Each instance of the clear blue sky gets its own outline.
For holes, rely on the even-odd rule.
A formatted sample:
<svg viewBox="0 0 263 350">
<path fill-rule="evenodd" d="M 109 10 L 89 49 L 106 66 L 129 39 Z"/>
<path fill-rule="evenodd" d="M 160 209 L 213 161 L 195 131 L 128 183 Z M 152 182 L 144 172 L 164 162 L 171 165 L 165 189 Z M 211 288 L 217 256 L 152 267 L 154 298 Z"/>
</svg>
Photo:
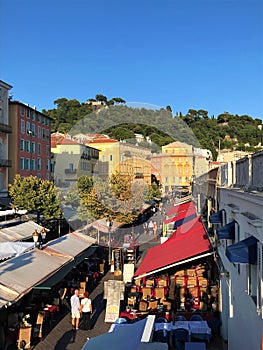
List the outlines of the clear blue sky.
<svg viewBox="0 0 263 350">
<path fill-rule="evenodd" d="M 186 113 L 190 108 L 208 110 L 210 116 L 219 114 L 225 111 L 235 114 L 247 114 L 255 118 L 263 118 L 263 0 L 0 0 L 0 28 L 1 32 L 0 47 L 0 78 L 13 86 L 14 99 L 37 106 L 38 110 L 53 108 L 53 101 L 59 97 L 75 98 L 82 102 L 101 92 L 109 98 L 122 97 L 128 102 L 142 102 L 164 107 L 170 104 L 174 112 L 179 111 Z"/>
</svg>

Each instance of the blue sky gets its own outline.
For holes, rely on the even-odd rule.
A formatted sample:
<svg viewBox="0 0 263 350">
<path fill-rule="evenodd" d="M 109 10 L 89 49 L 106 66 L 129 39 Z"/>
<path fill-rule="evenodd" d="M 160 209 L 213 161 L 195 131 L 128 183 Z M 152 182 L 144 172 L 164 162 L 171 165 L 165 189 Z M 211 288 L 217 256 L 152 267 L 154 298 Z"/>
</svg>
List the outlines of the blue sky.
<svg viewBox="0 0 263 350">
<path fill-rule="evenodd" d="M 38 110 L 53 108 L 53 101 L 59 97 L 75 98 L 82 102 L 100 93 L 110 97 L 122 97 L 128 102 L 143 102 L 163 107 L 170 105 L 175 113 L 181 111 L 184 115 L 190 108 L 207 110 L 210 116 L 219 114 L 225 111 L 235 114 L 247 114 L 255 118 L 263 118 L 263 0 L 89 0 L 0 0 L 0 28 L 1 32 L 0 47 L 0 78 L 13 86 L 14 99 L 37 106 Z"/>
</svg>

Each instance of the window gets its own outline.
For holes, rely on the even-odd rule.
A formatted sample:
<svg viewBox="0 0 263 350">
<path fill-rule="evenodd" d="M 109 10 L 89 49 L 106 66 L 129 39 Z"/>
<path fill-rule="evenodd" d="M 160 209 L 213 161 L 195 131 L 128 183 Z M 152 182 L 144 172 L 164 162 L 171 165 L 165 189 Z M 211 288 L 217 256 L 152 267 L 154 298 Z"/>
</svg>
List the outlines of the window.
<svg viewBox="0 0 263 350">
<path fill-rule="evenodd" d="M 37 176 L 39 180 L 41 179 L 41 175 L 42 174 L 38 173 Z"/>
<path fill-rule="evenodd" d="M 27 158 L 25 160 L 25 165 L 24 169 L 26 170 L 30 170 L 30 160 L 31 159 Z"/>
<path fill-rule="evenodd" d="M 38 143 L 38 155 L 41 155 L 41 144 Z"/>
<path fill-rule="evenodd" d="M 46 180 L 49 180 L 49 173 L 46 173 Z"/>
<path fill-rule="evenodd" d="M 68 169 L 73 170 L 74 164 L 73 163 L 69 163 L 68 165 Z"/>
<path fill-rule="evenodd" d="M 42 166 L 41 158 L 38 158 L 37 161 L 37 170 L 41 170 Z"/>
<path fill-rule="evenodd" d="M 114 160 L 113 159 L 113 155 L 110 155 L 109 158 L 110 161 Z"/>
<path fill-rule="evenodd" d="M 26 132 L 29 134 L 31 134 L 31 127 L 30 122 L 26 122 Z"/>
<path fill-rule="evenodd" d="M 36 115 L 35 111 L 32 111 L 31 118 L 34 122 L 36 119 Z"/>
<path fill-rule="evenodd" d="M 22 138 L 20 141 L 20 150 L 24 151 L 25 149 L 25 142 Z"/>
<path fill-rule="evenodd" d="M 31 144 L 31 151 L 32 153 L 36 153 L 36 144 L 37 143 L 33 142 Z"/>
<path fill-rule="evenodd" d="M 29 118 L 30 118 L 30 109 L 26 109 L 26 117 Z"/>
<path fill-rule="evenodd" d="M 247 268 L 248 274 L 248 293 L 256 304 L 257 302 L 257 265 L 255 264 L 248 264 Z"/>
<path fill-rule="evenodd" d="M 24 116 L 24 107 L 22 106 L 20 106 L 20 115 L 23 116 Z"/>
<path fill-rule="evenodd" d="M 32 136 L 35 136 L 36 134 L 35 124 L 32 124 L 31 126 Z"/>
<path fill-rule="evenodd" d="M 36 160 L 35 159 L 31 159 L 31 170 L 36 170 Z"/>
<path fill-rule="evenodd" d="M 24 170 L 24 158 L 22 158 L 24 157 L 20 158 L 20 170 Z"/>
<path fill-rule="evenodd" d="M 4 117 L 2 107 L 0 107 L 0 122 L 3 123 L 4 119 Z"/>
<path fill-rule="evenodd" d="M 30 141 L 25 141 L 25 150 L 26 152 L 30 152 Z"/>
<path fill-rule="evenodd" d="M 23 120 L 21 120 L 21 126 L 20 124 L 21 132 L 23 135 L 25 132 L 25 121 Z"/>
<path fill-rule="evenodd" d="M 105 162 L 106 160 L 106 156 L 104 154 L 102 157 L 102 161 Z"/>
<path fill-rule="evenodd" d="M 41 128 L 42 127 L 38 126 L 38 138 L 41 139 Z"/>
<path fill-rule="evenodd" d="M 46 160 L 46 170 L 50 171 L 50 160 Z"/>
<path fill-rule="evenodd" d="M 46 157 L 50 157 L 50 146 L 48 145 L 46 145 Z"/>
</svg>

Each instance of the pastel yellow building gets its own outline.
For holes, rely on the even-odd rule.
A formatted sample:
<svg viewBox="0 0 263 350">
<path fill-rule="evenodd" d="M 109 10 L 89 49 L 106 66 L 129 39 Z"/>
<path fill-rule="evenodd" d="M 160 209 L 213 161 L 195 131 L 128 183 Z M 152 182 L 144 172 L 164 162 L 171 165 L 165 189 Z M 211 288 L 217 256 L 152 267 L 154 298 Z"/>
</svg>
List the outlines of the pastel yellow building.
<svg viewBox="0 0 263 350">
<path fill-rule="evenodd" d="M 75 140 L 72 140 L 70 136 L 58 133 L 51 134 L 51 153 L 52 151 L 51 162 L 52 178 L 55 184 L 61 187 L 67 187 L 76 183 L 78 177 L 83 175 L 92 176 L 96 175 L 96 166 L 98 162 L 99 158 L 99 150 L 88 146 Z"/>
<path fill-rule="evenodd" d="M 104 136 L 106 135 L 96 135 L 94 138 L 84 141 L 88 146 L 92 146 L 100 151 L 99 160 L 99 176 L 104 179 L 107 179 L 112 173 L 117 172 L 124 175 L 131 176 L 135 179 L 143 179 L 149 186 L 151 183 L 151 153 L 150 149 L 142 147 L 122 141 L 115 140 Z"/>
<path fill-rule="evenodd" d="M 185 186 L 190 189 L 191 182 L 193 173 L 193 153 L 192 146 L 185 143 L 179 142 L 174 142 L 169 144 L 162 147 L 162 153 L 152 156 L 152 162 L 155 167 L 160 172 L 161 180 L 162 185 L 165 192 L 171 191 L 177 187 Z"/>
</svg>

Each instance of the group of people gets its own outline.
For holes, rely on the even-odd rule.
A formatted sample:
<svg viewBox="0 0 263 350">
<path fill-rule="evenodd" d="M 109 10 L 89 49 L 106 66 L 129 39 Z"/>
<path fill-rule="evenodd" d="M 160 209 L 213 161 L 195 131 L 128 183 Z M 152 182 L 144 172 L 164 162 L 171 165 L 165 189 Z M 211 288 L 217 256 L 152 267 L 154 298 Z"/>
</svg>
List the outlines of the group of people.
<svg viewBox="0 0 263 350">
<path fill-rule="evenodd" d="M 70 300 L 71 310 L 72 323 L 72 327 L 75 331 L 79 330 L 79 324 L 81 316 L 82 318 L 82 329 L 85 330 L 90 330 L 91 328 L 91 324 L 92 302 L 90 298 L 89 297 L 89 293 L 85 291 L 83 296 L 84 296 L 80 301 L 79 295 L 79 291 L 77 288 L 72 296 L 71 296 Z"/>
</svg>

